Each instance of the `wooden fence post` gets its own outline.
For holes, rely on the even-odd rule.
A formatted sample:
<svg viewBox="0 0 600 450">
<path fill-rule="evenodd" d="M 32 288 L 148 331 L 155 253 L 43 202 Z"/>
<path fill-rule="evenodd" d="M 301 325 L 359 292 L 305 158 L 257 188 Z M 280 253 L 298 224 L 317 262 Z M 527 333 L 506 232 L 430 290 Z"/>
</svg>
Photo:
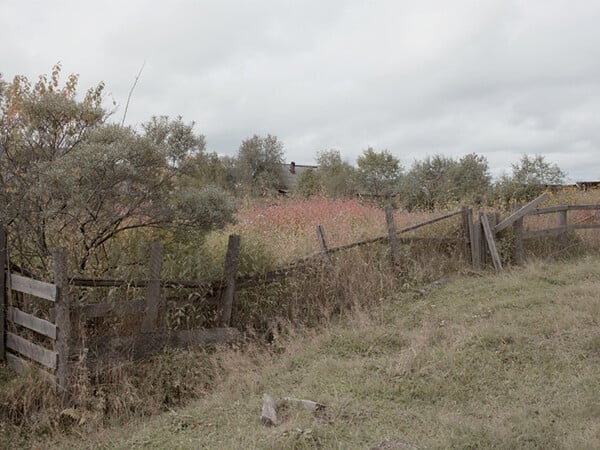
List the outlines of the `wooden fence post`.
<svg viewBox="0 0 600 450">
<path fill-rule="evenodd" d="M 495 242 L 495 233 L 493 232 L 496 222 L 495 214 L 492 213 L 487 215 L 483 213 L 480 218 L 483 227 L 484 233 L 488 246 L 493 264 L 496 271 L 499 272 L 503 270 L 500 258 L 498 253 Z"/>
<path fill-rule="evenodd" d="M 316 230 L 317 236 L 321 250 L 329 265 L 332 266 L 333 264 L 331 256 L 329 253 L 328 248 L 325 237 L 324 227 L 320 224 L 316 226 Z"/>
<path fill-rule="evenodd" d="M 161 300 L 160 281 L 160 275 L 162 263 L 162 244 L 158 242 L 153 242 L 151 249 L 149 264 L 148 284 L 146 290 L 146 304 L 144 316 L 141 329 L 142 333 L 148 333 L 154 331 L 158 325 L 158 314 Z"/>
<path fill-rule="evenodd" d="M 566 208 L 564 211 L 558 211 L 558 221 L 557 225 L 561 228 L 564 228 L 564 230 L 559 236 L 559 242 L 562 250 L 566 249 L 568 245 L 567 212 Z"/>
<path fill-rule="evenodd" d="M 5 361 L 6 339 L 6 310 L 7 306 L 6 291 L 6 279 L 7 273 L 6 269 L 7 243 L 7 239 L 6 230 L 2 227 L 0 227 L 0 361 Z"/>
<path fill-rule="evenodd" d="M 473 222 L 472 245 L 471 245 L 473 264 L 473 268 L 476 270 L 480 270 L 482 265 L 482 249 L 481 251 L 482 243 L 482 232 L 481 221 L 477 220 Z"/>
<path fill-rule="evenodd" d="M 220 322 L 221 326 L 229 326 L 231 321 L 231 316 L 235 293 L 235 287 L 237 270 L 241 246 L 241 236 L 236 234 L 229 235 L 228 247 L 225 260 L 224 275 L 226 286 L 223 296 L 222 304 L 223 304 Z"/>
<path fill-rule="evenodd" d="M 513 222 L 514 240 L 515 240 L 514 255 L 515 264 L 519 265 L 523 264 L 524 260 L 524 252 L 523 229 L 523 219 L 522 217 Z"/>
<path fill-rule="evenodd" d="M 70 399 L 71 389 L 70 370 L 71 368 L 69 363 L 70 353 L 71 326 L 70 307 L 70 301 L 67 268 L 67 254 L 65 248 L 56 248 L 53 253 L 54 277 L 54 283 L 57 289 L 55 305 L 55 323 L 57 328 L 56 343 L 56 348 L 58 355 L 58 362 L 56 373 L 59 391 L 62 397 L 63 403 L 68 403 Z"/>
<path fill-rule="evenodd" d="M 397 240 L 396 228 L 394 219 L 393 214 L 393 209 L 391 205 L 387 205 L 384 209 L 386 218 L 388 233 L 389 244 L 390 246 L 392 263 L 395 271 L 399 272 L 401 268 L 401 262 L 398 239 Z"/>
<path fill-rule="evenodd" d="M 473 238 L 473 222 L 472 213 L 471 209 L 467 206 L 461 206 L 462 221 L 463 241 L 463 249 L 465 260 L 469 261 L 473 264 L 475 257 L 474 253 Z"/>
</svg>

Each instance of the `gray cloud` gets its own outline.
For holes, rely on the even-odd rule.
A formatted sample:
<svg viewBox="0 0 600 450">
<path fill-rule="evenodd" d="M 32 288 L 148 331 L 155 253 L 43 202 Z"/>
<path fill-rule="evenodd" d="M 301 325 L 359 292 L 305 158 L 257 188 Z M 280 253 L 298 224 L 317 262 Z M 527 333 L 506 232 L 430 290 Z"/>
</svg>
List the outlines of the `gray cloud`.
<svg viewBox="0 0 600 450">
<path fill-rule="evenodd" d="M 318 150 L 337 147 L 351 163 L 368 145 L 392 151 L 408 167 L 414 159 L 437 153 L 456 157 L 473 151 L 485 155 L 497 176 L 524 153 L 541 153 L 567 171 L 572 179 L 600 178 L 600 117 L 597 106 L 600 101 L 600 2 L 555 0 L 365 1 L 188 1 L 109 1 L 102 3 L 66 0 L 53 2 L 5 0 L 0 4 L 0 69 L 7 79 L 18 73 L 32 76 L 49 71 L 54 62 L 63 61 L 64 71 L 81 73 L 81 86 L 88 87 L 103 79 L 120 106 L 113 117 L 119 119 L 134 78 L 143 61 L 147 62 L 129 109 L 127 123 L 136 124 L 161 113 L 197 122 L 197 130 L 205 134 L 210 149 L 232 155 L 243 139 L 254 134 L 275 134 L 284 142 L 288 158 L 309 164 Z"/>
</svg>

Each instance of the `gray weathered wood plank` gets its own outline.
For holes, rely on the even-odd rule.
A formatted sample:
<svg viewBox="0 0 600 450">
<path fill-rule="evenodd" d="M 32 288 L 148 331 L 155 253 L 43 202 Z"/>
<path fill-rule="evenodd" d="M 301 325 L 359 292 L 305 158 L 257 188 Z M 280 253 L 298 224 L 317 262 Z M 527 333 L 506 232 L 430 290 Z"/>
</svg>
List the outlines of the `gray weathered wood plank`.
<svg viewBox="0 0 600 450">
<path fill-rule="evenodd" d="M 33 370 L 37 370 L 41 377 L 50 382 L 51 384 L 56 385 L 57 383 L 57 378 L 53 375 L 46 371 L 15 355 L 7 352 L 6 356 L 6 360 L 7 366 L 16 372 L 20 374 L 24 374 L 28 372 Z"/>
<path fill-rule="evenodd" d="M 483 227 L 484 233 L 490 252 L 493 264 L 496 271 L 499 272 L 503 270 L 500 258 L 497 250 L 493 233 L 489 223 L 488 218 L 485 214 L 482 214 L 480 218 Z"/>
<path fill-rule="evenodd" d="M 7 236 L 5 227 L 0 227 L 0 361 L 4 361 L 5 357 L 5 309 L 7 304 L 6 289 L 6 280 L 7 272 L 6 268 L 7 254 Z"/>
<path fill-rule="evenodd" d="M 55 323 L 57 327 L 56 348 L 58 356 L 56 371 L 60 393 L 64 404 L 69 402 L 72 387 L 70 377 L 71 369 L 69 361 L 70 351 L 71 329 L 70 300 L 67 267 L 67 253 L 65 248 L 56 248 L 53 253 L 54 284 L 57 286 L 57 291 L 55 311 Z"/>
<path fill-rule="evenodd" d="M 558 235 L 568 231 L 568 227 L 561 227 L 559 228 L 544 229 L 540 230 L 526 231 L 523 234 L 523 239 L 528 239 L 547 236 Z"/>
<path fill-rule="evenodd" d="M 7 319 L 19 325 L 51 338 L 52 339 L 56 339 L 56 328 L 55 324 L 30 314 L 26 313 L 15 307 L 9 306 L 7 309 Z"/>
<path fill-rule="evenodd" d="M 14 274 L 10 274 L 10 289 L 16 291 L 54 302 L 56 298 L 56 285 L 49 283 L 40 281 Z"/>
<path fill-rule="evenodd" d="M 225 260 L 224 275 L 226 286 L 223 296 L 223 305 L 220 320 L 220 324 L 226 327 L 230 325 L 236 286 L 236 277 L 241 247 L 241 236 L 237 234 L 233 234 L 229 236 L 228 247 Z"/>
<path fill-rule="evenodd" d="M 473 269 L 477 270 L 481 269 L 482 264 L 482 260 L 481 255 L 482 254 L 481 247 L 482 230 L 481 221 L 477 220 L 473 222 L 473 229 L 471 246 L 472 252 L 472 257 Z"/>
<path fill-rule="evenodd" d="M 543 202 L 549 198 L 549 193 L 545 192 L 530 202 L 525 205 L 520 209 L 515 212 L 507 218 L 503 220 L 494 227 L 494 230 L 496 233 L 508 227 L 518 219 L 525 216 L 536 208 L 539 204 Z"/>
<path fill-rule="evenodd" d="M 333 263 L 331 256 L 329 252 L 328 246 L 326 241 L 324 227 L 320 224 L 316 226 L 316 231 L 317 237 L 321 251 L 321 252 L 326 259 L 327 263 L 331 266 Z"/>
<path fill-rule="evenodd" d="M 391 257 L 393 267 L 396 272 L 401 272 L 401 263 L 400 250 L 397 235 L 395 221 L 393 215 L 393 208 L 389 205 L 384 208 L 385 214 L 388 233 L 388 239 L 390 247 Z"/>
<path fill-rule="evenodd" d="M 523 264 L 524 260 L 524 245 L 523 241 L 524 237 L 523 224 L 523 218 L 520 218 L 513 223 L 515 244 L 514 253 L 515 264 L 519 265 Z"/>
<path fill-rule="evenodd" d="M 32 343 L 25 339 L 19 336 L 9 332 L 6 332 L 6 347 L 15 351 L 51 369 L 57 369 L 57 352 L 49 350 L 39 345 Z"/>
</svg>

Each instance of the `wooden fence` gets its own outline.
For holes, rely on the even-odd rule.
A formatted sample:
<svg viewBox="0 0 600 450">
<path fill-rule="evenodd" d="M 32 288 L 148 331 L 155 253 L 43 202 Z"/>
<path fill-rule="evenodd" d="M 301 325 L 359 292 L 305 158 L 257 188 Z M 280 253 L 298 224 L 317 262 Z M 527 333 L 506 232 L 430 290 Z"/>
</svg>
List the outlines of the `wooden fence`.
<svg viewBox="0 0 600 450">
<path fill-rule="evenodd" d="M 40 282 L 6 270 L 6 236 L 0 232 L 0 256 L 2 304 L 0 311 L 0 358 L 17 371 L 22 371 L 29 367 L 36 367 L 68 396 L 71 364 L 85 349 L 88 367 L 101 367 L 108 363 L 144 358 L 168 348 L 177 348 L 227 342 L 239 339 L 241 333 L 230 326 L 236 292 L 242 289 L 273 282 L 310 268 L 319 260 L 328 265 L 335 264 L 331 255 L 354 248 L 379 243 L 390 245 L 391 262 L 396 273 L 403 274 L 403 266 L 400 245 L 418 242 L 452 243 L 458 246 L 465 261 L 478 270 L 490 262 L 498 271 L 503 269 L 496 245 L 496 236 L 509 226 L 513 226 L 515 237 L 515 261 L 523 261 L 523 240 L 536 237 L 555 235 L 564 236 L 567 231 L 586 228 L 600 228 L 600 224 L 568 224 L 567 212 L 575 210 L 600 210 L 600 205 L 561 206 L 541 209 L 535 209 L 548 197 L 544 194 L 516 211 L 504 220 L 499 220 L 498 213 L 478 213 L 475 218 L 471 209 L 466 207 L 414 225 L 397 229 L 391 208 L 385 208 L 387 235 L 335 247 L 328 246 L 324 228 L 320 224 L 316 229 L 320 251 L 291 261 L 276 270 L 245 276 L 237 275 L 241 237 L 235 234 L 230 236 L 224 264 L 223 279 L 206 282 L 191 280 L 161 280 L 162 246 L 158 242 L 152 245 L 148 267 L 148 279 L 133 281 L 127 280 L 70 278 L 67 273 L 65 249 L 54 251 L 54 283 Z M 159 312 L 165 309 L 164 288 L 181 288 L 202 289 L 212 294 L 204 300 L 215 306 L 220 312 L 215 329 L 164 330 L 158 326 Z M 137 316 L 141 318 L 138 331 L 129 334 L 91 336 L 82 344 L 71 337 L 71 329 L 86 321 L 106 317 L 124 317 Z M 81 288 L 120 287 L 125 286 L 145 289 L 144 299 L 71 306 L 69 289 Z M 461 215 L 461 231 L 459 237 L 427 237 L 401 236 L 405 233 Z M 15 307 L 10 300 L 14 292 L 20 292 L 55 303 L 49 315 L 54 320 L 46 320 Z M 544 230 L 523 231 L 523 221 L 526 216 L 558 213 L 557 227 Z M 47 348 L 16 332 L 23 329 L 39 334 L 53 344 Z M 192 303 L 189 299 L 176 300 L 175 307 L 181 308 Z"/>
</svg>

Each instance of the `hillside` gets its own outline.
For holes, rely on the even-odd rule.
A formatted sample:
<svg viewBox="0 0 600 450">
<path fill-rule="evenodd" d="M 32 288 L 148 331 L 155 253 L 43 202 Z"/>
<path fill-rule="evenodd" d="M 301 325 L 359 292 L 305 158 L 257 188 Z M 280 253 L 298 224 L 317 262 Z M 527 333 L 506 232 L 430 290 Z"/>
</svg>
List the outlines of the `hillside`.
<svg viewBox="0 0 600 450">
<path fill-rule="evenodd" d="M 71 436 L 51 443 L 60 448 L 218 448 L 222 449 L 343 448 L 371 448 L 387 440 L 397 440 L 421 448 L 561 448 L 584 449 L 600 448 L 600 257 L 587 257 L 577 261 L 549 264 L 537 262 L 500 275 L 465 275 L 423 297 L 413 293 L 394 293 L 370 311 L 357 311 L 319 331 L 294 331 L 275 339 L 267 351 L 249 344 L 244 349 L 221 349 L 212 356 L 220 368 L 222 379 L 206 397 L 185 407 L 119 427 L 91 432 L 84 427 L 71 429 Z M 289 396 L 317 401 L 326 405 L 325 413 L 316 418 L 308 411 L 290 407 L 280 415 L 284 423 L 272 428 L 261 426 L 260 416 L 263 392 L 278 397 Z"/>
</svg>

